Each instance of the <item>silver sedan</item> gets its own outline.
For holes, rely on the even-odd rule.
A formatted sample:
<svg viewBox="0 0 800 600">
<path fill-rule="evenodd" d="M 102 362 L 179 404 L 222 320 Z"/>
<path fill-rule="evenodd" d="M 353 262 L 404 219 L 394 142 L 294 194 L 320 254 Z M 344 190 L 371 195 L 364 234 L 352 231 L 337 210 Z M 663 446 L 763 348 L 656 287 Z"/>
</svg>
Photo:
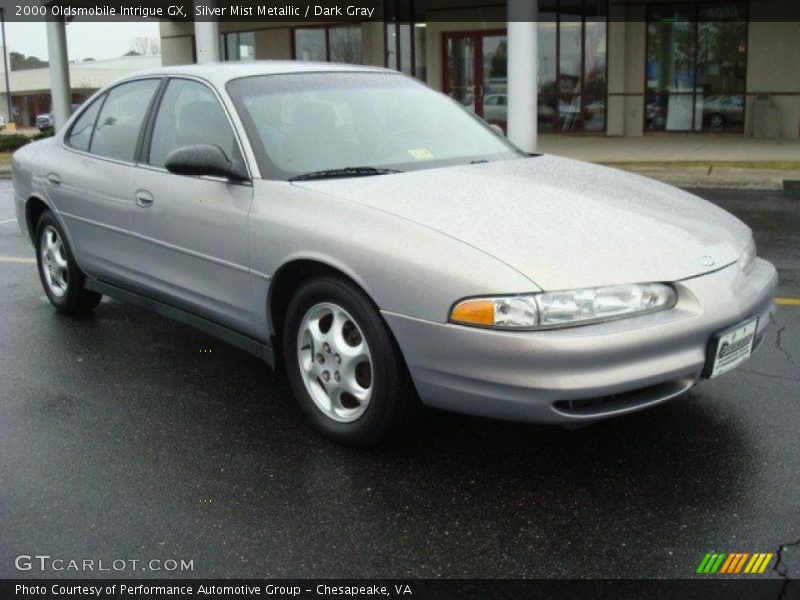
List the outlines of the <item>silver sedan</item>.
<svg viewBox="0 0 800 600">
<path fill-rule="evenodd" d="M 131 302 L 195 326 L 255 354 L 286 373 L 301 409 L 316 428 L 341 443 L 367 446 L 400 429 L 419 404 L 495 418 L 546 423 L 580 424 L 649 407 L 678 396 L 703 379 L 722 375 L 747 359 L 763 337 L 773 306 L 776 270 L 757 256 L 750 229 L 728 213 L 688 193 L 634 175 L 558 157 L 525 154 L 450 99 L 405 76 L 385 69 L 289 62 L 167 67 L 123 79 L 93 95 L 54 138 L 27 145 L 14 155 L 13 172 L 18 222 L 35 246 L 43 289 L 56 309 L 69 315 L 95 309 L 104 295 Z"/>
</svg>

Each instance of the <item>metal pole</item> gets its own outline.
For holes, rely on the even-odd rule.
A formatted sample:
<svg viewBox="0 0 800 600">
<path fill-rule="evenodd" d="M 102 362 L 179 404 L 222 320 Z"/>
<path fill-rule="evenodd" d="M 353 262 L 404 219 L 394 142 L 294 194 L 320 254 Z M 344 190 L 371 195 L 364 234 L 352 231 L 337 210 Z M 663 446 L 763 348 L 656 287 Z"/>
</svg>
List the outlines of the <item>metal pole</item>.
<svg viewBox="0 0 800 600">
<path fill-rule="evenodd" d="M 0 6 L 0 28 L 2 35 L 2 45 L 4 53 L 3 59 L 4 63 L 5 78 L 7 102 L 8 118 L 9 122 L 13 121 L 9 71 L 8 52 L 8 48 L 6 44 L 5 25 L 5 10 Z"/>
<path fill-rule="evenodd" d="M 51 91 L 55 129 L 59 130 L 69 119 L 71 112 L 71 106 L 69 72 L 65 22 L 61 20 L 47 20 L 47 32 Z"/>
<path fill-rule="evenodd" d="M 538 44 L 537 40 L 538 26 L 538 0 L 508 0 L 508 137 L 513 143 L 526 152 L 535 152 L 537 144 L 538 58 Z"/>
</svg>

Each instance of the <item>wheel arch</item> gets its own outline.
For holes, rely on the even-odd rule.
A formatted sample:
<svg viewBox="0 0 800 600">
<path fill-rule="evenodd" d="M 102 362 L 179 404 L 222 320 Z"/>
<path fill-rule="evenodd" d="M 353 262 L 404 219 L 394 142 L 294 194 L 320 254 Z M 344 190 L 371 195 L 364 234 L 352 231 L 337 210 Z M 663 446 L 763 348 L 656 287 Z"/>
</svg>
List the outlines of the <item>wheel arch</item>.
<svg viewBox="0 0 800 600">
<path fill-rule="evenodd" d="M 75 260 L 78 264 L 80 269 L 80 262 L 76 246 L 71 235 L 72 233 L 66 224 L 64 219 L 54 207 L 40 195 L 36 194 L 32 194 L 25 202 L 25 221 L 31 243 L 35 246 L 36 242 L 35 236 L 37 223 L 43 212 L 50 211 L 61 227 L 64 235 L 65 241 L 69 246 Z"/>
<path fill-rule="evenodd" d="M 270 325 L 270 331 L 272 346 L 275 352 L 277 370 L 282 352 L 283 324 L 287 308 L 297 289 L 305 282 L 314 277 L 326 275 L 334 276 L 344 279 L 362 291 L 379 311 L 379 306 L 364 284 L 360 281 L 358 277 L 341 267 L 315 257 L 298 257 L 290 260 L 283 264 L 274 274 L 271 278 L 267 296 L 267 319 Z"/>
<path fill-rule="evenodd" d="M 40 196 L 33 194 L 25 201 L 25 220 L 31 242 L 35 241 L 35 231 L 38 220 L 45 211 L 52 211 L 52 209 Z"/>
</svg>

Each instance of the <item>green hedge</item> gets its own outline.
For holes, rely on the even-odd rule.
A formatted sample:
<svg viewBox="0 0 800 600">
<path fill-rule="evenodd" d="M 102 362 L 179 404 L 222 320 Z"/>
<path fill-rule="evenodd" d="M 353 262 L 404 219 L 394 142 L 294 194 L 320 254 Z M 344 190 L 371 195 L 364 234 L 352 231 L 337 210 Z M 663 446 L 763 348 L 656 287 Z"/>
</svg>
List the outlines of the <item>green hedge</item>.
<svg viewBox="0 0 800 600">
<path fill-rule="evenodd" d="M 23 146 L 32 141 L 30 137 L 20 134 L 10 134 L 6 135 L 0 135 L 0 152 L 13 152 Z"/>
<path fill-rule="evenodd" d="M 50 127 L 43 130 L 31 138 L 35 141 L 51 137 L 54 135 L 54 128 Z"/>
</svg>

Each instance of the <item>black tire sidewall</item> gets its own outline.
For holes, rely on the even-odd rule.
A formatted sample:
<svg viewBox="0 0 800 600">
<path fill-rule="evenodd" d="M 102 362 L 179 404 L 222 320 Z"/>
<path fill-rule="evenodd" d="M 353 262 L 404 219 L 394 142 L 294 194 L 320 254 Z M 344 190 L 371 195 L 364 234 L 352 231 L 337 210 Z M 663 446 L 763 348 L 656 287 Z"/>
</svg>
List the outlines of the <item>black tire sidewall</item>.
<svg viewBox="0 0 800 600">
<path fill-rule="evenodd" d="M 397 420 L 398 404 L 403 402 L 406 384 L 404 364 L 384 322 L 377 309 L 362 292 L 346 281 L 336 278 L 323 277 L 312 280 L 301 286 L 290 303 L 286 315 L 283 334 L 284 359 L 290 385 L 301 409 L 314 427 L 329 437 L 341 443 L 359 447 L 372 445 L 382 438 Z M 331 302 L 344 308 L 357 323 L 369 346 L 372 360 L 372 395 L 368 408 L 356 421 L 349 423 L 340 423 L 326 416 L 316 405 L 305 386 L 297 357 L 297 334 L 303 318 L 311 307 L 322 302 Z"/>
</svg>

